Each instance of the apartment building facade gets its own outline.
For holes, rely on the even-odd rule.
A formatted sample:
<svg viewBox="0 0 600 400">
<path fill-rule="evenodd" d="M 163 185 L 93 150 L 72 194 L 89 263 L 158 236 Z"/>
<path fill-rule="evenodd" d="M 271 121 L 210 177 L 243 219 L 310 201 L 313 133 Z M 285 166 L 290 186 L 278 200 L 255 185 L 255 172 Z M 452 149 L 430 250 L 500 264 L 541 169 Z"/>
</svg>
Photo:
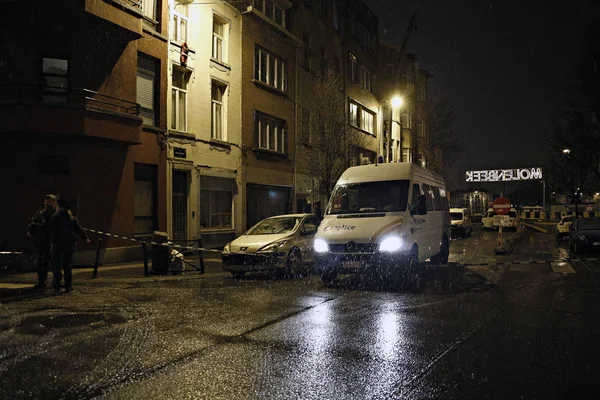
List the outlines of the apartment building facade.
<svg viewBox="0 0 600 400">
<path fill-rule="evenodd" d="M 266 217 L 291 212 L 293 208 L 292 190 L 294 181 L 294 168 L 296 129 L 295 115 L 296 83 L 296 72 L 295 49 L 303 43 L 289 31 L 292 3 L 286 0 L 250 0 L 246 2 L 236 3 L 242 13 L 241 51 L 242 65 L 242 108 L 241 113 L 242 135 L 242 175 L 243 187 L 242 192 L 244 208 L 242 215 L 244 228 L 248 228 Z"/>
<path fill-rule="evenodd" d="M 169 237 L 178 244 L 188 243 L 200 238 L 204 247 L 220 247 L 243 232 L 241 109 L 241 13 L 228 2 L 202 3 L 180 0 L 169 0 L 170 23 L 168 69 L 168 121 L 167 208 Z"/>
<path fill-rule="evenodd" d="M 28 218 L 42 206 L 45 193 L 53 193 L 70 202 L 84 227 L 130 237 L 143 237 L 166 228 L 165 168 L 166 158 L 166 105 L 161 99 L 166 98 L 167 4 L 159 0 L 45 0 L 28 2 L 27 21 L 12 17 L 23 12 L 23 1 L 3 2 L 4 30 L 0 53 L 0 117 L 3 123 L 0 129 L 0 159 L 8 212 L 1 228 L 2 248 L 13 251 L 30 251 L 33 245 L 24 233 Z M 103 260 L 110 263 L 139 256 L 139 245 L 124 239 L 103 236 Z M 91 244 L 77 255 L 81 258 L 91 257 Z"/>
<path fill-rule="evenodd" d="M 293 32 L 302 39 L 302 47 L 297 49 L 298 105 L 296 116 L 298 129 L 297 162 L 295 185 L 296 210 L 317 212 L 324 207 L 327 199 L 315 194 L 315 178 L 309 173 L 310 153 L 317 150 L 313 147 L 315 140 L 310 135 L 321 134 L 313 126 L 320 117 L 310 114 L 310 104 L 314 98 L 313 89 L 315 82 L 321 79 L 330 71 L 339 77 L 340 90 L 343 94 L 339 100 L 344 102 L 346 121 L 350 129 L 354 130 L 361 146 L 355 146 L 350 150 L 352 157 L 351 166 L 374 162 L 378 151 L 378 116 L 379 102 L 375 91 L 378 65 L 378 19 L 368 8 L 365 3 L 359 0 L 296 0 L 294 4 Z"/>
<path fill-rule="evenodd" d="M 382 134 L 379 148 L 385 162 L 414 162 L 426 168 L 427 150 L 428 146 L 427 131 L 427 104 L 428 82 L 431 75 L 428 71 L 420 68 L 418 58 L 413 54 L 409 53 L 401 54 L 399 46 L 389 43 L 380 43 L 380 80 L 382 88 L 380 95 L 382 100 L 381 113 L 382 117 L 381 124 Z M 397 96 L 402 99 L 401 105 L 395 108 L 392 104 L 392 99 Z"/>
</svg>

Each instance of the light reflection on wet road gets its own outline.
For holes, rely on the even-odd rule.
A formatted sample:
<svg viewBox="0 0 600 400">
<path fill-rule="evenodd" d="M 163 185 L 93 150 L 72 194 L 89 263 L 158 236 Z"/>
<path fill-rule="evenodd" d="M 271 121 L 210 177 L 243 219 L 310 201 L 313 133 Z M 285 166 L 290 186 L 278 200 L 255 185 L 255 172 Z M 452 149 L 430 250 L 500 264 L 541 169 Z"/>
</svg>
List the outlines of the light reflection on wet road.
<svg viewBox="0 0 600 400">
<path fill-rule="evenodd" d="M 289 280 L 255 277 L 239 280 L 217 273 L 198 279 L 132 285 L 123 283 L 108 289 L 100 285 L 84 286 L 72 296 L 41 298 L 3 304 L 0 322 L 0 398 L 90 398 L 141 399 L 158 398 L 243 399 L 512 398 L 544 398 L 579 394 L 579 384 L 597 382 L 598 374 L 592 361 L 600 355 L 596 342 L 600 326 L 597 310 L 598 276 L 585 267 L 599 268 L 600 262 L 583 255 L 575 259 L 550 234 L 528 233 L 511 255 L 494 256 L 495 233 L 478 231 L 470 238 L 452 241 L 450 266 L 433 274 L 421 290 L 398 291 L 393 285 L 383 287 L 373 282 L 357 284 L 351 277 L 335 287 L 325 288 L 316 277 Z M 574 273 L 555 272 L 549 260 L 564 259 Z M 460 263 L 476 263 L 485 265 L 462 267 Z"/>
</svg>

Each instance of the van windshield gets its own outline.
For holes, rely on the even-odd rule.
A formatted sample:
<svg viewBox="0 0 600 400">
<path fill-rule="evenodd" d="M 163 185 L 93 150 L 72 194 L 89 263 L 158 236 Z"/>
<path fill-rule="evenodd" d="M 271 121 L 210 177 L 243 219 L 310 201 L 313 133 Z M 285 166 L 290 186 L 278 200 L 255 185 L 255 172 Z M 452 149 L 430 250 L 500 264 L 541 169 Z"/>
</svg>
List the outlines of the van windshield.
<svg viewBox="0 0 600 400">
<path fill-rule="evenodd" d="M 360 213 L 383 212 L 405 211 L 407 206 L 409 187 L 410 182 L 407 180 L 396 180 L 392 181 L 386 181 L 368 182 L 337 185 L 334 189 L 326 214 L 330 215 L 335 214 L 351 214 Z"/>
</svg>

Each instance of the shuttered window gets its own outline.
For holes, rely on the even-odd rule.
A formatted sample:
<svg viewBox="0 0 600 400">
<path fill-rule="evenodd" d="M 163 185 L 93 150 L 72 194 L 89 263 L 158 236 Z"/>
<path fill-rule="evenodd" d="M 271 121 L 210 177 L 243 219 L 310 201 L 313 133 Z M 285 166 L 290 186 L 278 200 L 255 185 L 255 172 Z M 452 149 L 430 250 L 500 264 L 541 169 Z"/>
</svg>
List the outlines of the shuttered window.
<svg viewBox="0 0 600 400">
<path fill-rule="evenodd" d="M 157 60 L 142 54 L 138 54 L 137 87 L 137 101 L 140 105 L 140 115 L 143 119 L 143 124 L 154 126 L 156 125 L 156 115 L 155 111 L 157 108 Z"/>
</svg>

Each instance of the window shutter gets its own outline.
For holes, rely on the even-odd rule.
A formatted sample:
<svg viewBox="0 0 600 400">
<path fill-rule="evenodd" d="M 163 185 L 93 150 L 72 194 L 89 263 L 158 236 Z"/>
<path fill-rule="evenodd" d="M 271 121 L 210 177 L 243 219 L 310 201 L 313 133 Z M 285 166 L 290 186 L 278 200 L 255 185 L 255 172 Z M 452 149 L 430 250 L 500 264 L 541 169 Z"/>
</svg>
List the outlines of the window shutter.
<svg viewBox="0 0 600 400">
<path fill-rule="evenodd" d="M 154 77 L 139 71 L 137 73 L 137 101 L 141 107 L 151 110 L 155 109 L 154 108 Z"/>
</svg>

